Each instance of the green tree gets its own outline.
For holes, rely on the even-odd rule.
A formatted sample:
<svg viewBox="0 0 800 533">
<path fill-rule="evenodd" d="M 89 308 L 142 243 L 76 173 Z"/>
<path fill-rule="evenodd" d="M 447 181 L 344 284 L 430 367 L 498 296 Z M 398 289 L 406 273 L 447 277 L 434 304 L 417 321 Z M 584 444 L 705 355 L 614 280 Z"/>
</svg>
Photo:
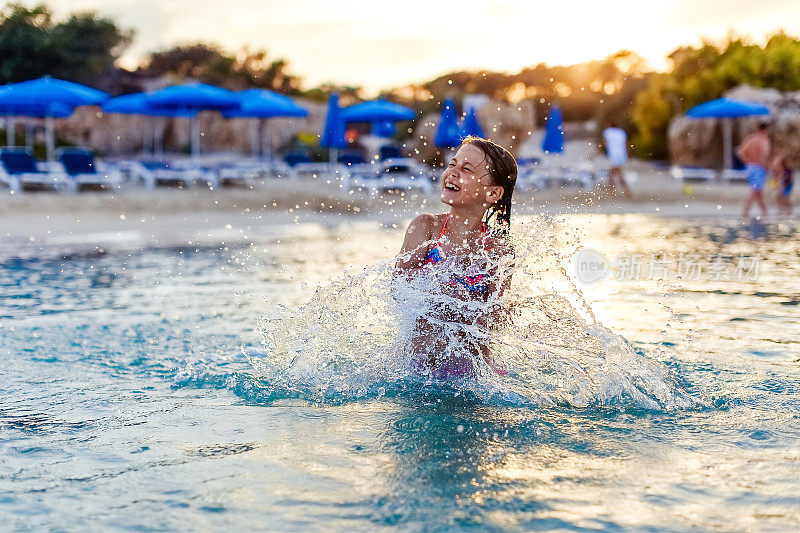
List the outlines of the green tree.
<svg viewBox="0 0 800 533">
<path fill-rule="evenodd" d="M 116 70 L 115 63 L 126 47 L 131 43 L 133 36 L 132 31 L 123 31 L 110 19 L 100 17 L 92 12 L 70 14 L 68 19 L 55 25 L 50 33 L 50 38 L 53 47 L 59 51 L 59 64 L 52 69 L 53 75 L 85 82 L 89 82 L 110 74 Z"/>
<path fill-rule="evenodd" d="M 0 82 L 5 83 L 21 81 L 38 77 L 49 72 L 50 68 L 57 64 L 58 57 L 57 50 L 54 50 L 49 35 L 53 28 L 52 14 L 43 4 L 30 9 L 20 4 L 10 4 L 0 11 Z"/>
<path fill-rule="evenodd" d="M 729 37 L 727 41 L 719 45 L 707 41 L 698 47 L 680 47 L 670 54 L 671 69 L 664 75 L 649 77 L 646 86 L 637 94 L 631 114 L 636 131 L 632 139 L 635 153 L 642 157 L 667 158 L 667 129 L 672 118 L 696 105 L 722 96 L 727 91 L 741 84 L 746 84 L 757 87 L 769 87 L 784 91 L 800 91 L 800 40 L 782 32 L 774 34 L 762 47 L 739 38 Z"/>
<path fill-rule="evenodd" d="M 153 52 L 139 72 L 140 76 L 149 77 L 170 76 L 177 79 L 196 79 L 206 83 L 225 87 L 234 90 L 250 88 L 263 88 L 296 95 L 299 91 L 300 79 L 287 72 L 287 62 L 282 59 L 270 60 L 266 51 L 260 50 L 252 53 L 245 50 L 236 55 L 229 55 L 217 46 L 203 43 L 197 43 L 192 45 L 180 46 L 161 51 Z"/>
<path fill-rule="evenodd" d="M 121 29 L 111 20 L 90 12 L 72 14 L 66 21 L 55 22 L 51 11 L 43 4 L 30 8 L 20 4 L 9 4 L 0 11 L 0 81 L 5 83 L 21 81 L 48 75 L 86 83 L 94 81 L 115 71 L 114 63 L 132 38 L 132 33 Z"/>
</svg>

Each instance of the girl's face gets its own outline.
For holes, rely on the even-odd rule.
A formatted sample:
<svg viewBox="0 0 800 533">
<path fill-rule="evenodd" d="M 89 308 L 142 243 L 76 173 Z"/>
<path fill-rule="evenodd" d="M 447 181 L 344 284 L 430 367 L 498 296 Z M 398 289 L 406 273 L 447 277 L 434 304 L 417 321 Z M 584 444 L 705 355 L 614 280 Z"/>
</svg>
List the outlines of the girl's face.
<svg viewBox="0 0 800 533">
<path fill-rule="evenodd" d="M 485 209 L 499 200 L 503 193 L 503 187 L 493 184 L 488 160 L 481 149 L 471 144 L 464 144 L 447 164 L 442 177 L 441 202 L 453 206 L 464 207 L 481 206 Z"/>
</svg>

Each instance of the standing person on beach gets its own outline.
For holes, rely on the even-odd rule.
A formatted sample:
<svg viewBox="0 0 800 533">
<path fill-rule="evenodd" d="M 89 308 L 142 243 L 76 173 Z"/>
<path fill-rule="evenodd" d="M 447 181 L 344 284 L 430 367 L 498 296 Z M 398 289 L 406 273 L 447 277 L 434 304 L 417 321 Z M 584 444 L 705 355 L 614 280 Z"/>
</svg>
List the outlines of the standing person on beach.
<svg viewBox="0 0 800 533">
<path fill-rule="evenodd" d="M 790 198 L 793 186 L 793 170 L 787 166 L 785 153 L 780 152 L 775 157 L 772 164 L 771 169 L 778 190 L 777 201 L 779 214 L 791 215 L 792 211 L 792 206 Z"/>
<path fill-rule="evenodd" d="M 617 184 L 628 198 L 632 195 L 624 178 L 623 171 L 623 167 L 628 158 L 627 143 L 627 136 L 624 130 L 620 128 L 616 122 L 612 121 L 609 125 L 603 132 L 603 136 L 607 153 L 611 166 L 609 172 L 609 188 L 612 194 L 616 191 Z"/>
<path fill-rule="evenodd" d="M 766 216 L 767 211 L 763 196 L 763 188 L 768 178 L 767 162 L 771 149 L 768 126 L 766 123 L 760 123 L 756 131 L 746 136 L 742 141 L 737 150 L 737 156 L 746 165 L 747 179 L 751 191 L 744 204 L 743 218 L 748 219 L 750 209 L 753 203 L 757 203 L 762 212 L 762 216 Z"/>
<path fill-rule="evenodd" d="M 476 329 L 486 332 L 491 331 L 500 320 L 499 299 L 510 284 L 513 252 L 507 240 L 511 216 L 511 201 L 517 175 L 516 160 L 506 149 L 486 139 L 469 136 L 447 164 L 441 179 L 441 201 L 450 208 L 448 214 L 421 214 L 409 224 L 397 263 L 399 284 L 422 283 L 425 288 L 423 300 L 432 297 L 436 303 L 426 307 L 413 309 L 415 324 L 409 346 L 415 369 L 433 377 L 476 376 L 480 366 L 486 366 L 500 375 L 506 372 L 492 357 L 485 336 L 475 333 Z M 407 302 L 409 308 L 419 304 L 417 295 Z"/>
</svg>

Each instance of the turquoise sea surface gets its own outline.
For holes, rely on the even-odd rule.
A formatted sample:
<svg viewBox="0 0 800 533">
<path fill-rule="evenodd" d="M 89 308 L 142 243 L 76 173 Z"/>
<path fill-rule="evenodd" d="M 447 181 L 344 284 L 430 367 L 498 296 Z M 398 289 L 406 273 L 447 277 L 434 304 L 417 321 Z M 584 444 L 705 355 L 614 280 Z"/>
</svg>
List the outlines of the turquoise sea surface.
<svg viewBox="0 0 800 533">
<path fill-rule="evenodd" d="M 521 310 L 494 348 L 509 368 L 509 375 L 436 381 L 405 370 L 393 350 L 404 343 L 401 314 L 388 275 L 404 229 L 361 219 L 264 225 L 242 234 L 235 229 L 185 242 L 152 242 L 133 235 L 79 235 L 36 242 L 8 239 L 0 243 L 0 512 L 2 530 L 237 530 L 404 531 L 623 530 L 638 531 L 737 530 L 800 530 L 800 225 L 796 222 L 749 226 L 726 220 L 675 219 L 628 215 L 574 215 L 555 223 L 530 221 L 518 262 L 514 293 Z M 609 270 L 603 278 L 582 284 L 570 261 L 581 246 L 599 252 Z"/>
</svg>

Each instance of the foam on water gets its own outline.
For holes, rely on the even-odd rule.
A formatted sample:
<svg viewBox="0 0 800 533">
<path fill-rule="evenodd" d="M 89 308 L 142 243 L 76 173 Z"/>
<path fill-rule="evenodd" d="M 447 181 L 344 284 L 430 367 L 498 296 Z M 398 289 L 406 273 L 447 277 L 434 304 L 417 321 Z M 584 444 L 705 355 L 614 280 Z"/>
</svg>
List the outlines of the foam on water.
<svg viewBox="0 0 800 533">
<path fill-rule="evenodd" d="M 250 364 L 236 366 L 236 372 L 220 373 L 218 364 L 184 368 L 176 382 L 210 382 L 229 387 L 246 400 L 263 404 L 293 398 L 329 405 L 367 399 L 412 394 L 434 389 L 444 394 L 467 394 L 485 402 L 515 405 L 668 409 L 695 407 L 701 403 L 678 386 L 666 367 L 596 321 L 589 308 L 563 268 L 569 254 L 555 236 L 566 234 L 546 218 L 516 225 L 511 236 L 516 256 L 487 266 L 514 273 L 512 287 L 499 299 L 494 294 L 485 299 L 466 298 L 446 280 L 473 272 L 474 265 L 448 261 L 423 269 L 421 275 L 408 278 L 397 273 L 394 258 L 380 261 L 360 271 L 342 273 L 321 286 L 307 303 L 297 308 L 280 307 L 261 319 L 264 351 L 247 350 L 232 359 Z M 440 357 L 470 368 L 459 376 L 429 370 L 411 346 L 421 319 L 429 331 L 425 341 Z M 496 309 L 505 309 L 500 320 L 486 320 Z M 490 349 L 492 365 L 480 354 L 482 345 Z"/>
</svg>

